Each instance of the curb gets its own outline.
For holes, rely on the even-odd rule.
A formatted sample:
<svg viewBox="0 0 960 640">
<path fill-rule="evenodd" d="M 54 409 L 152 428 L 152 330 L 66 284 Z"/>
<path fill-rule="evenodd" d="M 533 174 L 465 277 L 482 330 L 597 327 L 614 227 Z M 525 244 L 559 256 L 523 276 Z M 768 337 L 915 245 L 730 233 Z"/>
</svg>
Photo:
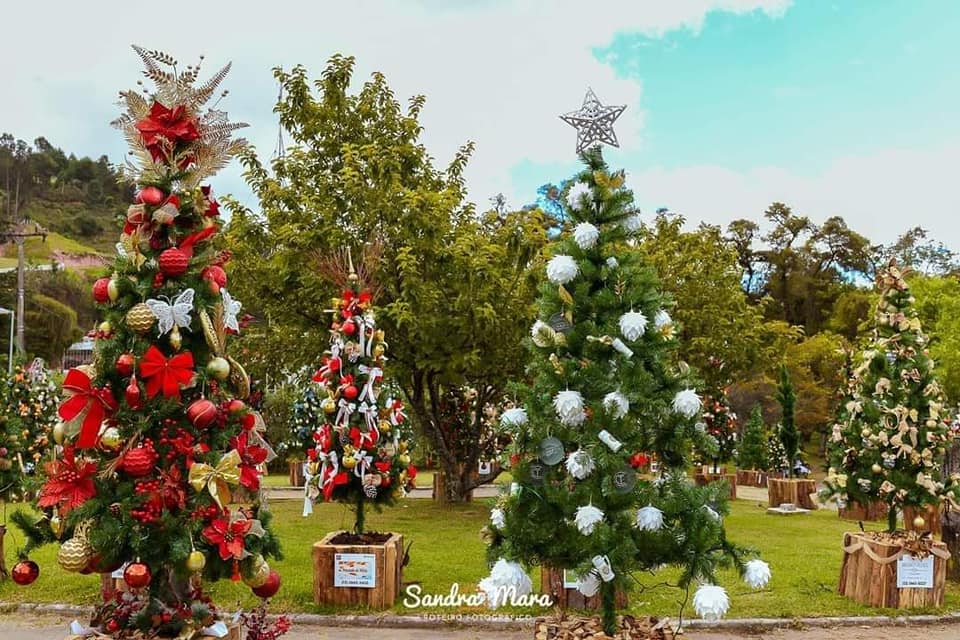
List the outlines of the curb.
<svg viewBox="0 0 960 640">
<path fill-rule="evenodd" d="M 295 613 L 286 615 L 295 624 L 309 626 L 419 629 L 472 629 L 492 631 L 524 630 L 533 628 L 536 617 L 505 614 L 426 614 L 411 616 L 389 614 L 377 615 L 328 615 Z M 847 616 L 792 618 L 745 618 L 714 621 L 691 619 L 684 622 L 683 629 L 709 631 L 754 632 L 788 628 L 793 629 L 847 627 L 927 626 L 937 624 L 960 624 L 960 611 L 941 615 L 891 616 Z M 92 607 L 65 604 L 11 603 L 0 603 L 0 614 L 20 613 L 26 614 L 70 616 L 89 616 L 93 611 Z"/>
</svg>

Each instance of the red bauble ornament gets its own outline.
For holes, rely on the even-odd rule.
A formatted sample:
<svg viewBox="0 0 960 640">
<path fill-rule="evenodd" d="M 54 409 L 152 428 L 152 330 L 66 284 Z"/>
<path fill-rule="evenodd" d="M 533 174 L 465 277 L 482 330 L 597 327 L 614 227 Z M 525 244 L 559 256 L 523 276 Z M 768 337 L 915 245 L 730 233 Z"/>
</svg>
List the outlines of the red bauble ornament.
<svg viewBox="0 0 960 640">
<path fill-rule="evenodd" d="M 343 389 L 343 396 L 347 399 L 352 401 L 356 399 L 359 392 L 356 386 L 352 385 L 349 385 Z"/>
<path fill-rule="evenodd" d="M 165 277 L 174 278 L 180 277 L 187 272 L 189 264 L 189 256 L 183 251 L 177 248 L 168 248 L 161 253 L 158 259 L 158 265 L 161 272 Z"/>
<path fill-rule="evenodd" d="M 242 400 L 237 399 L 233 399 L 223 404 L 225 410 L 232 415 L 236 415 L 241 413 L 246 410 L 247 406 Z"/>
<path fill-rule="evenodd" d="M 343 324 L 341 328 L 344 334 L 349 335 L 347 336 L 353 335 L 356 331 L 356 324 L 351 320 L 349 320 Z"/>
<path fill-rule="evenodd" d="M 93 298 L 97 303 L 104 304 L 110 302 L 109 290 L 110 278 L 105 277 L 97 279 L 93 285 L 92 290 Z"/>
<path fill-rule="evenodd" d="M 257 596 L 265 599 L 273 596 L 278 592 L 281 585 L 281 579 L 279 575 L 276 571 L 271 569 L 268 578 L 264 584 L 258 587 L 253 588 L 252 592 Z"/>
<path fill-rule="evenodd" d="M 218 265 L 211 265 L 203 270 L 201 274 L 202 277 L 209 282 L 212 292 L 218 294 L 221 288 L 225 287 L 227 284 L 227 275 L 224 269 Z"/>
<path fill-rule="evenodd" d="M 136 477 L 144 476 L 152 472 L 157 461 L 158 455 L 151 444 L 148 443 L 140 447 L 134 448 L 125 454 L 122 463 L 122 470 L 129 475 Z"/>
<path fill-rule="evenodd" d="M 10 574 L 13 581 L 18 585 L 25 586 L 33 583 L 39 575 L 40 571 L 39 566 L 33 560 L 21 560 L 13 567 Z"/>
<path fill-rule="evenodd" d="M 164 201 L 166 197 L 163 191 L 157 187 L 153 186 L 146 186 L 138 194 L 139 200 L 143 203 L 152 206 L 160 205 Z"/>
<path fill-rule="evenodd" d="M 123 574 L 124 580 L 129 587 L 136 589 L 147 587 L 150 583 L 151 579 L 151 572 L 148 566 L 141 562 L 137 561 L 128 565 Z"/>
<path fill-rule="evenodd" d="M 634 469 L 638 469 L 644 466 L 649 462 L 649 458 L 646 454 L 641 452 L 637 452 L 630 457 L 628 462 Z"/>
<path fill-rule="evenodd" d="M 132 375 L 129 383 L 125 390 L 125 398 L 126 404 L 132 409 L 137 410 L 143 407 L 142 394 L 135 375 Z"/>
<path fill-rule="evenodd" d="M 117 357 L 116 366 L 115 364 L 118 373 L 124 377 L 129 376 L 133 373 L 135 364 L 135 356 L 131 353 L 124 353 Z"/>
<path fill-rule="evenodd" d="M 201 398 L 191 403 L 187 409 L 187 416 L 193 426 L 199 429 L 204 429 L 210 426 L 216 420 L 218 412 L 216 405 L 211 401 L 205 398 Z"/>
</svg>

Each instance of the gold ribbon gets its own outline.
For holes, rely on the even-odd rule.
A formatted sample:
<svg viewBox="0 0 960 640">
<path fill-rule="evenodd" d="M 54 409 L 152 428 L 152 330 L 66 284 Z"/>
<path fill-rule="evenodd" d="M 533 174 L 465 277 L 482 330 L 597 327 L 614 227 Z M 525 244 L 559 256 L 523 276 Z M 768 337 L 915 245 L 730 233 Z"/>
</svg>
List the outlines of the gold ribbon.
<svg viewBox="0 0 960 640">
<path fill-rule="evenodd" d="M 233 450 L 223 456 L 218 464 L 214 467 L 205 463 L 194 463 L 189 470 L 189 482 L 198 493 L 206 487 L 213 498 L 222 509 L 223 505 L 222 498 L 229 504 L 231 495 L 229 485 L 238 485 L 240 478 L 240 468 L 241 459 L 237 450 Z"/>
</svg>

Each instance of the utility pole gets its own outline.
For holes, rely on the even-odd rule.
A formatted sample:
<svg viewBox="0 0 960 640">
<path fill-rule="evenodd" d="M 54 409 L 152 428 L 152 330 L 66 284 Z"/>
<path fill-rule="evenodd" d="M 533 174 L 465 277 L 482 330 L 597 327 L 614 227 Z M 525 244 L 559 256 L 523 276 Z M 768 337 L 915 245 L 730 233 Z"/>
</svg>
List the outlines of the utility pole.
<svg viewBox="0 0 960 640">
<path fill-rule="evenodd" d="M 13 219 L 19 219 L 15 226 L 4 234 L 6 241 L 12 241 L 16 243 L 18 256 L 17 275 L 16 339 L 16 347 L 22 357 L 26 352 L 25 345 L 24 308 L 25 286 L 24 280 L 25 264 L 25 257 L 24 244 L 27 238 L 34 237 L 40 237 L 45 241 L 47 233 L 39 224 L 31 223 L 25 219 L 19 218 L 19 174 L 17 180 Z"/>
</svg>

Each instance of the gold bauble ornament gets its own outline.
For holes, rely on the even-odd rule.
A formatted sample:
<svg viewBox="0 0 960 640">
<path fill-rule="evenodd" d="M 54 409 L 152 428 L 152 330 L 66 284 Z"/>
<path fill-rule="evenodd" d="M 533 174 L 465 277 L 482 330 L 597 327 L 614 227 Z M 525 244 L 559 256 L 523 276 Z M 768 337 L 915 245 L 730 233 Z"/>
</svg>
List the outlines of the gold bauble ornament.
<svg viewBox="0 0 960 640">
<path fill-rule="evenodd" d="M 356 466 L 357 462 L 355 458 L 351 456 L 346 457 L 342 460 L 342 464 L 346 469 L 351 470 Z"/>
<path fill-rule="evenodd" d="M 323 399 L 321 403 L 321 407 L 325 414 L 333 414 L 336 410 L 336 401 L 332 398 L 328 397 Z"/>
<path fill-rule="evenodd" d="M 98 329 L 99 333 L 105 336 L 111 335 L 113 330 L 111 323 L 108 321 L 103 321 L 98 325 Z"/>
<path fill-rule="evenodd" d="M 150 309 L 145 303 L 138 303 L 129 310 L 126 316 L 126 325 L 133 331 L 138 334 L 143 335 L 149 332 L 156 321 L 156 317 Z"/>
<path fill-rule="evenodd" d="M 381 329 L 376 329 L 373 336 L 376 342 L 385 342 L 385 332 Z"/>
<path fill-rule="evenodd" d="M 399 451 L 402 453 L 406 452 L 408 448 L 408 445 L 406 441 L 401 441 L 399 444 Z"/>
<path fill-rule="evenodd" d="M 186 562 L 187 569 L 192 572 L 201 572 L 205 566 L 206 560 L 205 555 L 201 552 L 197 550 L 193 550 L 189 555 Z"/>
<path fill-rule="evenodd" d="M 871 468 L 871 469 L 874 474 L 878 474 L 882 472 L 882 468 L 880 464 L 874 463 Z"/>
<path fill-rule="evenodd" d="M 52 430 L 53 438 L 56 444 L 63 445 L 65 438 L 65 427 L 63 423 L 58 421 L 54 426 Z"/>
<path fill-rule="evenodd" d="M 111 302 L 115 302 L 119 297 L 119 289 L 117 280 L 115 278 L 111 278 L 108 283 L 107 289 L 108 297 Z"/>
<path fill-rule="evenodd" d="M 913 520 L 913 526 L 914 530 L 920 530 L 924 529 L 926 524 L 925 519 L 921 516 L 916 516 Z"/>
<path fill-rule="evenodd" d="M 410 456 L 404 453 L 399 456 L 398 459 L 401 465 L 405 467 L 409 466 L 410 462 Z"/>
<path fill-rule="evenodd" d="M 224 357 L 216 356 L 209 361 L 206 367 L 207 373 L 218 380 L 223 381 L 229 377 L 230 373 L 230 364 Z"/>
<path fill-rule="evenodd" d="M 378 343 L 373 350 L 373 355 L 375 358 L 379 358 L 383 356 L 385 352 L 385 348 L 382 343 Z"/>
<path fill-rule="evenodd" d="M 50 518 L 49 522 L 51 530 L 54 535 L 58 540 L 62 537 L 65 527 L 65 523 L 63 519 L 55 512 Z"/>
<path fill-rule="evenodd" d="M 182 339 L 181 335 L 177 326 L 175 325 L 170 333 L 169 342 L 171 346 L 175 351 L 179 351 L 181 347 L 182 343 Z"/>
<path fill-rule="evenodd" d="M 58 563 L 65 571 L 72 572 L 79 572 L 85 570 L 93 554 L 93 551 L 86 539 L 81 537 L 73 537 L 62 544 L 58 552 L 57 559 Z"/>
<path fill-rule="evenodd" d="M 388 433 L 392 430 L 392 425 L 389 421 L 385 420 L 381 420 L 379 423 L 379 429 L 381 433 Z"/>
<path fill-rule="evenodd" d="M 100 437 L 100 444 L 105 449 L 113 451 L 117 450 L 121 444 L 121 437 L 119 431 L 116 427 L 107 427 Z"/>
<path fill-rule="evenodd" d="M 243 583 L 252 588 L 257 588 L 265 584 L 269 578 L 271 569 L 263 556 L 258 554 L 253 560 L 253 564 L 251 572 L 249 576 L 243 576 Z"/>
</svg>

